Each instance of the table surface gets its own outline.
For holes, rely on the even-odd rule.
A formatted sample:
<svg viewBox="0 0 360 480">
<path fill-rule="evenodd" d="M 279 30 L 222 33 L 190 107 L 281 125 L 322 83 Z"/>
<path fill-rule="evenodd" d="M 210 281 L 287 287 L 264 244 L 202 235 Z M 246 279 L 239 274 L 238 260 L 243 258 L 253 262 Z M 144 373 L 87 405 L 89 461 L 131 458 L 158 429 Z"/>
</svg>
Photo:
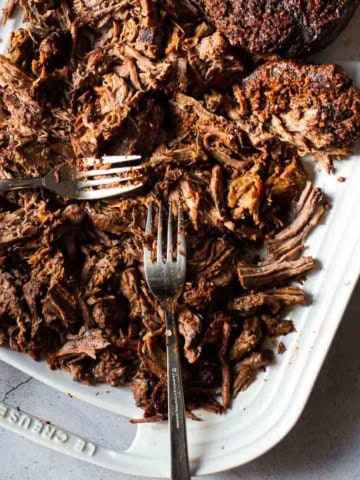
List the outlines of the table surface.
<svg viewBox="0 0 360 480">
<path fill-rule="evenodd" d="M 357 480 L 360 476 L 360 357 L 359 353 L 360 337 L 360 285 L 359 281 L 328 356 L 309 401 L 299 421 L 286 438 L 268 453 L 253 462 L 223 474 L 201 477 L 210 480 L 257 479 L 276 480 L 295 479 Z M 71 398 L 0 362 L 0 400 L 42 417 L 45 410 L 51 421 L 105 445 L 122 449 L 131 443 L 135 430 L 128 420 Z M 34 480 L 45 478 L 49 480 L 131 480 L 135 478 L 90 465 L 32 443 L 8 431 L 0 430 L 0 450 L 1 480 Z"/>
</svg>

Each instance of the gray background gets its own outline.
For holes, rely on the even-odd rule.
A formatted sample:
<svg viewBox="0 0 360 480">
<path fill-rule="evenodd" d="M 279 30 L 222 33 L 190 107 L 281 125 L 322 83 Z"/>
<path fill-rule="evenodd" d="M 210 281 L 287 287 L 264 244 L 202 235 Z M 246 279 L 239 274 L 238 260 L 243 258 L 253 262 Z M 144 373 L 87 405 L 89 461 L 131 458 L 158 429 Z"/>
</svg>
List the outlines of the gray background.
<svg viewBox="0 0 360 480">
<path fill-rule="evenodd" d="M 355 480 L 360 478 L 360 357 L 359 353 L 360 337 L 360 285 L 359 281 L 330 351 L 309 401 L 298 423 L 284 440 L 269 452 L 257 460 L 229 472 L 200 478 L 228 480 L 240 479 L 263 480 L 294 479 Z M 105 445 L 118 449 L 126 448 L 131 442 L 135 430 L 127 419 L 105 412 L 68 397 L 0 362 L 0 399 L 44 418 L 44 411 L 55 424 L 76 432 Z M 35 480 L 39 479 L 62 480 L 130 480 L 134 478 L 87 464 L 36 445 L 8 431 L 0 430 L 0 480 Z"/>
</svg>

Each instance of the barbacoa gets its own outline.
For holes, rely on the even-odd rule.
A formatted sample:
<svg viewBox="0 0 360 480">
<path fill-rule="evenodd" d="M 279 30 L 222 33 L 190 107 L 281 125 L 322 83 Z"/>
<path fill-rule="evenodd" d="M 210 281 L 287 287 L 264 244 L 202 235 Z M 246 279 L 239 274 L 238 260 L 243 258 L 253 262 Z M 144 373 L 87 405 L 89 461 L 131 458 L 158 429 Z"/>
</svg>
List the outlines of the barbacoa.
<svg viewBox="0 0 360 480">
<path fill-rule="evenodd" d="M 307 235 L 329 208 L 325 195 L 311 184 L 299 157 L 309 153 L 330 168 L 334 159 L 348 154 L 360 131 L 360 93 L 340 67 L 309 65 L 277 59 L 261 65 L 233 45 L 207 21 L 199 1 L 189 0 L 73 0 L 19 0 L 25 16 L 25 26 L 13 33 L 6 56 L 0 56 L 0 177 L 40 176 L 54 166 L 84 157 L 106 154 L 142 154 L 145 167 L 145 189 L 129 197 L 85 203 L 64 199 L 44 191 L 18 191 L 0 195 L 0 343 L 37 359 L 46 358 L 50 367 L 69 371 L 76 380 L 91 384 L 129 385 L 147 421 L 165 418 L 167 413 L 164 315 L 145 285 L 142 261 L 147 206 L 152 201 L 184 202 L 188 251 L 187 279 L 177 310 L 188 412 L 200 406 L 219 413 L 230 407 L 232 398 L 251 384 L 257 373 L 271 362 L 274 354 L 263 346 L 267 337 L 288 334 L 295 329 L 283 310 L 305 303 L 305 295 L 296 281 L 302 280 L 317 265 L 314 259 L 303 254 Z M 4 11 L 4 20 L 12 14 L 18 3 L 12 0 Z"/>
</svg>

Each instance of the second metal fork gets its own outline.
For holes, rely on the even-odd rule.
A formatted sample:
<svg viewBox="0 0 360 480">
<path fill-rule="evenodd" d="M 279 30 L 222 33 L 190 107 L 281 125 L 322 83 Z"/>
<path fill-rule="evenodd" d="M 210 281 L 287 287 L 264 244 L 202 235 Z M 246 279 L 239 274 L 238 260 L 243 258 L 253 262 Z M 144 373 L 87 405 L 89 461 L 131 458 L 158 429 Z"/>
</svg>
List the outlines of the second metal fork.
<svg viewBox="0 0 360 480">
<path fill-rule="evenodd" d="M 178 223 L 176 245 L 176 249 L 173 248 L 172 208 L 170 203 L 168 217 L 166 262 L 163 258 L 163 223 L 162 208 L 160 203 L 158 221 L 156 261 L 149 249 L 145 247 L 144 252 L 144 266 L 146 281 L 153 295 L 158 299 L 165 311 L 166 329 L 168 396 L 168 414 L 170 431 L 171 451 L 171 480 L 186 480 L 190 479 L 185 416 L 185 407 L 181 371 L 180 354 L 178 342 L 178 335 L 175 314 L 175 306 L 184 284 L 186 269 L 186 250 L 183 211 L 180 203 L 178 207 Z M 146 228 L 146 234 L 150 235 L 153 227 L 153 205 L 149 206 Z M 173 253 L 175 249 L 176 255 L 174 260 Z"/>
<path fill-rule="evenodd" d="M 106 198 L 131 192 L 138 189 L 143 186 L 141 174 L 142 165 L 110 168 L 117 164 L 121 165 L 140 161 L 141 156 L 137 155 L 117 155 L 113 156 L 105 156 L 100 159 L 88 158 L 81 159 L 81 170 L 75 167 L 67 164 L 61 165 L 50 170 L 44 177 L 28 178 L 0 179 L 0 191 L 25 189 L 34 188 L 45 188 L 59 195 L 79 200 L 94 200 Z"/>
</svg>

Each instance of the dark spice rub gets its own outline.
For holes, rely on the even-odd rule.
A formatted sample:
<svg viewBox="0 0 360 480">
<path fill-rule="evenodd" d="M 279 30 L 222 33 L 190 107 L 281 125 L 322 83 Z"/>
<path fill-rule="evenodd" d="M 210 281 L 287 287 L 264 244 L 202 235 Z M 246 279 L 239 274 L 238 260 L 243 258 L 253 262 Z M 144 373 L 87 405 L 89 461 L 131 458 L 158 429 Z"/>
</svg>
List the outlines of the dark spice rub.
<svg viewBox="0 0 360 480">
<path fill-rule="evenodd" d="M 252 72 L 242 50 L 232 47 L 223 35 L 206 22 L 196 0 L 166 1 L 145 0 L 50 2 L 21 0 L 27 25 L 13 34 L 7 55 L 0 57 L 0 177 L 5 178 L 42 175 L 51 167 L 86 156 L 142 153 L 145 169 L 145 188 L 132 196 L 88 203 L 74 202 L 43 191 L 6 192 L 0 196 L 0 343 L 39 359 L 46 358 L 51 367 L 69 371 L 77 381 L 131 386 L 136 403 L 149 421 L 161 420 L 167 414 L 165 337 L 163 313 L 147 289 L 142 266 L 145 220 L 150 201 L 184 202 L 188 251 L 187 278 L 177 311 L 187 409 L 201 406 L 218 413 L 230 407 L 232 399 L 249 385 L 274 358 L 264 345 L 267 335 L 283 335 L 295 330 L 292 321 L 284 318 L 286 308 L 306 303 L 303 290 L 292 282 L 301 280 L 316 264 L 315 260 L 302 254 L 308 234 L 329 207 L 324 194 L 310 183 L 299 156 L 305 153 L 327 160 L 345 153 L 360 133 L 359 91 L 341 69 L 333 66 L 302 65 L 282 60 L 263 65 Z M 261 259 L 258 254 L 264 246 L 269 252 Z"/>
<path fill-rule="evenodd" d="M 206 13 L 216 26 L 228 39 L 232 45 L 245 48 L 253 54 L 266 54 L 277 53 L 289 57 L 308 54 L 310 52 L 323 48 L 332 42 L 345 27 L 359 4 L 359 0 L 318 0 L 312 1 L 290 0 L 203 0 Z"/>
</svg>

